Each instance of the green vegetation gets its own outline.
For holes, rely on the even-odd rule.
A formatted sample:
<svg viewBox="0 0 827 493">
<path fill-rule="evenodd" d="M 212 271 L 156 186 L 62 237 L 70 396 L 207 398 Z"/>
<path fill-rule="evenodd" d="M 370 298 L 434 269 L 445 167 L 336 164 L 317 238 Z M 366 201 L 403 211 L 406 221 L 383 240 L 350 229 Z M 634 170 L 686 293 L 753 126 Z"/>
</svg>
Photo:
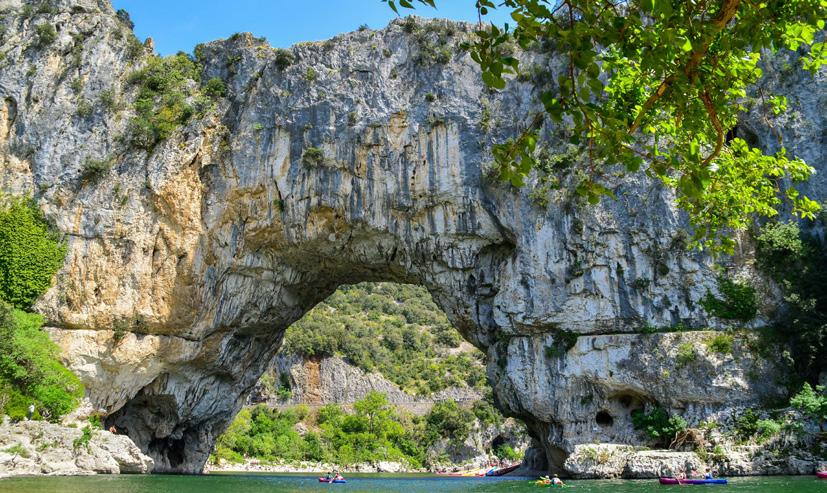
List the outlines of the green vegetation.
<svg viewBox="0 0 827 493">
<path fill-rule="evenodd" d="M 84 163 L 81 173 L 82 178 L 86 180 L 94 180 L 108 173 L 112 166 L 112 161 L 108 159 L 106 160 L 87 159 Z"/>
<path fill-rule="evenodd" d="M 4 453 L 10 454 L 18 456 L 25 458 L 29 458 L 30 454 L 27 449 L 20 444 L 21 443 L 17 443 L 3 450 Z"/>
<path fill-rule="evenodd" d="M 712 3 L 641 0 L 623 1 L 623 8 L 607 8 L 603 2 L 580 0 L 547 3 L 534 0 L 480 0 L 476 3 L 481 19 L 492 10 L 503 7 L 510 15 L 509 26 L 479 28 L 468 48 L 471 58 L 481 66 L 482 79 L 491 90 L 502 90 L 522 73 L 515 46 L 528 51 L 551 45 L 563 59 L 563 71 L 549 63 L 539 67 L 533 92 L 542 111 L 528 110 L 515 117 L 525 125 L 521 134 L 493 146 L 492 151 L 502 179 L 521 187 L 536 165 L 535 150 L 547 136 L 548 121 L 565 130 L 566 137 L 585 158 L 573 175 L 575 192 L 590 203 L 597 203 L 604 196 L 615 197 L 604 180 L 620 166 L 627 173 L 645 172 L 676 192 L 678 205 L 688 213 L 694 229 L 691 244 L 717 251 L 733 251 L 734 241 L 727 233 L 732 230 L 744 230 L 753 224 L 753 216 L 774 217 L 783 206 L 782 196 L 796 215 L 813 219 L 821 206 L 789 187 L 780 194 L 782 186 L 808 179 L 814 170 L 800 159 L 789 159 L 783 148 L 773 156 L 749 147 L 743 139 L 726 139 L 745 110 L 746 89 L 762 77 L 762 56 L 782 48 L 801 52 L 801 67 L 815 74 L 827 61 L 827 43 L 816 34 L 824 30 L 827 4 L 821 0 L 794 0 L 782 2 L 743 2 L 728 0 Z M 765 96 L 774 115 L 785 112 L 784 99 L 772 94 Z M 394 11 L 415 6 L 414 0 L 385 0 Z M 417 23 L 405 22 L 403 29 L 417 36 Z M 418 4 L 436 6 L 436 0 L 418 0 Z"/>
<path fill-rule="evenodd" d="M 718 277 L 718 289 L 723 298 L 717 298 L 710 291 L 700 303 L 707 312 L 715 316 L 723 319 L 747 322 L 755 318 L 758 308 L 758 304 L 754 287 L 747 284 L 727 279 L 723 277 Z"/>
<path fill-rule="evenodd" d="M 314 147 L 310 147 L 305 149 L 303 153 L 301 158 L 302 162 L 305 166 L 321 166 L 324 162 L 324 152 L 319 148 Z"/>
<path fill-rule="evenodd" d="M 282 71 L 291 65 L 294 61 L 294 54 L 289 50 L 279 48 L 274 50 L 275 54 L 275 64 L 278 69 Z"/>
<path fill-rule="evenodd" d="M 34 418 L 55 420 L 76 407 L 83 392 L 81 382 L 57 360 L 58 348 L 41 328 L 43 321 L 39 315 L 27 313 L 19 309 L 29 307 L 50 285 L 54 275 L 63 262 L 65 250 L 37 207 L 31 199 L 7 198 L 7 203 L 0 211 L 0 414 L 6 414 L 16 421 L 26 417 L 29 405 L 35 404 Z"/>
<path fill-rule="evenodd" d="M 808 418 L 815 420 L 819 423 L 820 429 L 824 430 L 824 424 L 827 420 L 827 392 L 825 386 L 818 385 L 814 390 L 808 383 L 804 383 L 800 392 L 791 398 L 790 405 L 799 410 Z"/>
<path fill-rule="evenodd" d="M 684 342 L 679 345 L 676 357 L 676 364 L 678 368 L 684 367 L 693 362 L 697 359 L 697 352 L 695 347 L 692 342 Z"/>
<path fill-rule="evenodd" d="M 781 431 L 783 423 L 770 419 L 762 419 L 757 412 L 752 409 L 747 409 L 744 413 L 737 417 L 735 421 L 733 430 L 736 437 L 743 443 L 753 441 L 760 444 L 764 443 Z"/>
<path fill-rule="evenodd" d="M 709 339 L 706 343 L 709 350 L 721 354 L 731 354 L 733 349 L 734 339 L 733 335 L 726 333 L 719 333 Z"/>
<path fill-rule="evenodd" d="M 823 357 L 827 349 L 827 289 L 827 246 L 818 236 L 806 234 L 794 223 L 767 223 L 756 236 L 758 265 L 775 280 L 783 290 L 786 303 L 775 314 L 774 330 L 768 335 L 788 347 L 794 370 L 794 374 L 804 381 L 817 382 L 819 373 L 827 370 L 827 358 Z M 796 387 L 800 386 L 801 380 L 789 382 Z"/>
<path fill-rule="evenodd" d="M 8 414 L 14 421 L 25 418 L 30 404 L 35 404 L 35 419 L 45 418 L 53 421 L 76 408 L 83 393 L 83 388 L 78 378 L 62 365 L 58 360 L 59 349 L 42 329 L 42 317 L 36 314 L 27 313 L 4 304 L 0 304 L 0 395 L 6 402 L 0 401 L 0 414 Z"/>
<path fill-rule="evenodd" d="M 200 78 L 201 69 L 190 57 L 183 53 L 167 57 L 151 57 L 144 68 L 131 74 L 128 82 L 141 86 L 134 106 L 137 116 L 130 121 L 128 131 L 128 139 L 131 144 L 137 147 L 150 150 L 159 142 L 167 138 L 180 126 L 186 123 L 195 112 L 192 102 L 197 95 L 195 89 Z"/>
<path fill-rule="evenodd" d="M 46 23 L 44 24 L 40 24 L 36 26 L 36 32 L 38 39 L 38 47 L 44 47 L 49 45 L 53 43 L 57 38 L 57 33 L 55 29 L 51 24 Z"/>
<path fill-rule="evenodd" d="M 308 82 L 312 82 L 314 81 L 318 78 L 318 74 L 312 67 L 308 67 L 306 72 L 305 75 L 305 80 Z"/>
<path fill-rule="evenodd" d="M 206 96 L 213 99 L 218 99 L 222 97 L 226 94 L 226 85 L 222 79 L 217 77 L 212 77 L 205 85 L 203 91 Z"/>
<path fill-rule="evenodd" d="M 90 441 L 92 437 L 92 430 L 88 424 L 82 430 L 81 436 L 73 440 L 73 448 L 76 450 L 82 447 L 88 447 Z"/>
<path fill-rule="evenodd" d="M 352 413 L 335 404 L 323 406 L 314 415 L 304 406 L 297 406 L 280 411 L 262 405 L 242 410 L 228 429 L 217 441 L 212 458 L 214 462 L 222 459 L 231 462 L 240 462 L 247 458 L 256 458 L 265 462 L 302 460 L 333 463 L 345 466 L 361 463 L 388 460 L 406 463 L 414 467 L 420 467 L 437 458 L 427 456 L 427 448 L 438 440 L 446 439 L 452 444 L 459 444 L 467 437 L 473 427 L 474 413 L 450 401 L 437 403 L 428 415 L 421 417 L 402 414 L 389 404 L 384 394 L 373 392 L 354 404 Z M 511 459 L 518 455 L 507 445 L 495 451 L 501 456 Z M 296 425 L 301 422 L 309 429 L 302 435 L 296 431 Z"/>
<path fill-rule="evenodd" d="M 687 423 L 681 416 L 670 416 L 666 410 L 660 407 L 656 407 L 646 414 L 643 410 L 634 410 L 631 415 L 634 429 L 642 431 L 651 439 L 660 445 L 670 445 L 675 438 L 677 434 L 687 428 Z"/>
<path fill-rule="evenodd" d="M 63 262 L 65 249 L 47 223 L 42 213 L 31 199 L 11 198 L 4 207 L 0 207 L 0 298 L 19 308 L 26 308 L 50 286 L 54 275 Z"/>
<path fill-rule="evenodd" d="M 494 455 L 500 459 L 511 462 L 515 461 L 522 458 L 522 455 L 515 451 L 511 446 L 506 444 L 502 444 L 494 450 Z"/>
<path fill-rule="evenodd" d="M 306 357 L 339 355 L 366 371 L 377 371 L 410 393 L 428 395 L 451 386 L 481 388 L 486 384 L 481 352 L 450 351 L 460 346 L 462 339 L 433 301 L 425 288 L 419 286 L 385 283 L 363 283 L 355 285 L 344 286 L 290 327 L 285 336 L 283 351 L 299 354 Z"/>
</svg>

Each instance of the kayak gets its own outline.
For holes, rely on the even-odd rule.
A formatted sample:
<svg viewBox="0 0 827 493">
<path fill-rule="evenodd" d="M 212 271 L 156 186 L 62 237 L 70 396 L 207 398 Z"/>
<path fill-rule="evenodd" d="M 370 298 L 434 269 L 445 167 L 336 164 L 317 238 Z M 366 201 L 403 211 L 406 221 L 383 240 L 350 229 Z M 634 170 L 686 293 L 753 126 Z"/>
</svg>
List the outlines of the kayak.
<svg viewBox="0 0 827 493">
<path fill-rule="evenodd" d="M 817 471 L 816 474 L 817 478 L 822 479 L 827 479 L 827 471 Z"/>
<path fill-rule="evenodd" d="M 520 467 L 520 463 L 518 463 L 510 466 L 497 469 L 492 469 L 486 472 L 485 476 L 501 476 L 509 473 L 515 470 Z"/>
<path fill-rule="evenodd" d="M 660 477 L 659 480 L 660 484 L 665 485 L 694 485 L 717 484 L 728 484 L 728 481 L 725 479 L 679 479 L 668 477 Z"/>
<path fill-rule="evenodd" d="M 321 483 L 346 483 L 346 479 L 330 479 L 323 477 L 319 477 L 318 480 Z"/>
</svg>

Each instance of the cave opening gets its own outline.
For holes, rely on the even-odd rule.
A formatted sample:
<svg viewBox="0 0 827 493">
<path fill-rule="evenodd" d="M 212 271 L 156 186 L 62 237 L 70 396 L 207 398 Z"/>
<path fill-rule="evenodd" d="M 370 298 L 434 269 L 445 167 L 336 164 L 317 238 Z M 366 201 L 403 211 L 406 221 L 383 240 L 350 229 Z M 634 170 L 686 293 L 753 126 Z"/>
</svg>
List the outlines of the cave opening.
<svg viewBox="0 0 827 493">
<path fill-rule="evenodd" d="M 614 423 L 614 419 L 608 411 L 602 410 L 596 413 L 595 420 L 597 424 L 603 427 L 611 427 Z"/>
</svg>

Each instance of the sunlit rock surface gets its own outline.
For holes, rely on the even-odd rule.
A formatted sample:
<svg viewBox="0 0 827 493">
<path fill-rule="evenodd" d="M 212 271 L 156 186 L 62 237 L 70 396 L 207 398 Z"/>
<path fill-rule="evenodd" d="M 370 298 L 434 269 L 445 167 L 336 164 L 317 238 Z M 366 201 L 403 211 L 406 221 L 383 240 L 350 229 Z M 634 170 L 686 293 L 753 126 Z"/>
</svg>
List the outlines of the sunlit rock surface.
<svg viewBox="0 0 827 493">
<path fill-rule="evenodd" d="M 105 0 L 56 0 L 56 13 L 23 14 L 22 0 L 0 1 L 3 59 L 0 64 L 0 184 L 5 192 L 32 194 L 66 239 L 69 253 L 55 285 L 35 307 L 46 316 L 69 364 L 85 382 L 91 399 L 155 461 L 155 471 L 200 472 L 216 436 L 224 429 L 276 351 L 286 327 L 343 283 L 383 280 L 424 284 L 463 336 L 489 354 L 488 373 L 501 409 L 526 421 L 555 471 L 577 444 L 607 437 L 622 443 L 636 442 L 618 396 L 631 396 L 639 403 L 658 403 L 693 420 L 754 403 L 774 392 L 772 370 L 749 357 L 725 362 L 705 353 L 698 368 L 675 369 L 662 359 L 673 351 L 672 335 L 634 335 L 641 326 L 715 326 L 697 303 L 715 283 L 710 260 L 685 249 L 686 237 L 669 193 L 640 175 L 610 184 L 618 197 L 590 207 L 579 202 L 566 187 L 549 195 L 546 207 L 530 197 L 531 186 L 518 191 L 485 177 L 491 143 L 514 133 L 532 100 L 529 83 L 513 83 L 501 94 L 483 87 L 474 61 L 453 47 L 469 26 L 418 21 L 410 34 L 399 20 L 383 31 L 362 31 L 292 48 L 293 64 L 281 70 L 274 49 L 246 34 L 204 46 L 205 79 L 217 76 L 227 81 L 228 93 L 206 117 L 193 119 L 150 153 L 128 147 L 123 139 L 138 89 L 126 80 L 144 61 L 131 62 L 127 47 L 131 33 Z M 792 136 L 786 143 L 823 167 L 824 75 L 809 80 L 794 67 L 783 85 L 799 118 L 779 130 Z M 80 170 L 89 159 L 114 159 L 113 169 L 101 179 L 83 180 Z M 583 335 L 568 352 L 545 351 L 548 345 L 560 345 L 561 329 Z M 54 43 L 38 47 L 37 24 L 52 23 L 58 35 Z M 432 46 L 451 48 L 446 63 L 422 56 Z M 605 410 L 614 417 L 611 430 L 598 427 L 594 411 Z M 110 110 L 100 103 L 102 91 L 114 91 L 121 104 Z M 301 159 L 310 147 L 322 150 L 323 160 Z M 89 116 L 77 114 L 82 100 L 94 108 Z M 823 199 L 819 180 L 812 193 Z M 752 367 L 766 371 L 756 379 Z"/>
</svg>

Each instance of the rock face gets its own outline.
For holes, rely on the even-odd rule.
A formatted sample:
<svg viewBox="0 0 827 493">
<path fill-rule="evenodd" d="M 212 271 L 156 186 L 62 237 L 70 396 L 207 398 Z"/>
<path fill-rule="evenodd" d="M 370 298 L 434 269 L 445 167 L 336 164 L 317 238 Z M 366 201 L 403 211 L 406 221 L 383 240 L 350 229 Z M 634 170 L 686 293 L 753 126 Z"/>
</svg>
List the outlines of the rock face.
<svg viewBox="0 0 827 493">
<path fill-rule="evenodd" d="M 82 429 L 65 427 L 40 421 L 28 421 L 15 424 L 4 422 L 0 427 L 0 478 L 12 475 L 37 475 L 42 474 L 59 475 L 109 474 L 132 473 L 147 473 L 153 470 L 153 460 L 144 454 L 127 436 L 117 435 L 101 430 L 92 431 L 88 441 L 82 440 L 83 433 Z"/>
<path fill-rule="evenodd" d="M 521 123 L 513 119 L 531 105 L 530 85 L 516 82 L 500 94 L 485 89 L 473 60 L 455 49 L 443 57 L 428 56 L 436 46 L 450 46 L 471 27 L 440 22 L 392 23 L 385 31 L 363 31 L 291 48 L 292 65 L 265 43 L 244 34 L 203 46 L 204 80 L 217 76 L 227 81 L 227 95 L 202 118 L 194 118 L 150 152 L 129 147 L 124 139 L 137 90 L 127 76 L 145 63 L 147 53 L 136 58 L 131 33 L 105 0 L 58 0 L 48 12 L 19 0 L 1 2 L 3 60 L 0 64 L 0 182 L 4 192 L 30 193 L 66 238 L 69 253 L 55 285 L 35 306 L 48 320 L 70 366 L 85 382 L 91 399 L 155 461 L 155 471 L 199 472 L 215 439 L 237 411 L 278 348 L 285 328 L 343 283 L 383 280 L 423 284 L 463 336 L 488 354 L 488 373 L 501 409 L 525 420 L 555 470 L 577 444 L 608 436 L 623 443 L 633 441 L 626 417 L 616 414 L 629 405 L 657 403 L 696 418 L 755 403 L 772 389 L 770 374 L 756 382 L 738 362 L 703 356 L 701 369 L 679 370 L 658 361 L 658 353 L 672 351 L 670 336 L 633 334 L 640 326 L 711 325 L 698 302 L 716 283 L 710 260 L 686 250 L 682 222 L 668 192 L 639 175 L 611 184 L 618 198 L 593 206 L 582 205 L 566 190 L 550 193 L 544 207 L 531 199 L 531 187 L 517 191 L 485 177 L 490 143 L 512 134 Z M 826 107 L 823 72 L 813 81 L 794 71 L 785 88 L 811 107 L 793 106 L 802 121 L 784 132 L 794 154 L 823 140 L 824 118 L 813 109 Z M 88 159 L 112 159 L 113 169 L 98 179 L 82 178 L 82 167 Z M 572 349 L 555 355 L 545 348 L 564 339 L 561 329 L 582 335 Z M 606 409 L 615 427 L 602 429 L 591 412 Z M 56 40 L 47 44 L 37 30 L 46 23 L 56 28 Z M 823 145 L 810 162 L 823 168 Z M 716 391 L 697 387 L 698 377 Z"/>
<path fill-rule="evenodd" d="M 251 402 L 267 402 L 272 405 L 283 405 L 302 404 L 312 406 L 330 404 L 351 404 L 363 398 L 371 391 L 377 391 L 386 395 L 389 402 L 415 414 L 427 414 L 435 401 L 452 400 L 460 403 L 482 400 L 482 395 L 478 390 L 470 388 L 447 388 L 428 397 L 422 397 L 409 394 L 377 372 L 368 373 L 338 357 L 311 358 L 306 359 L 294 354 L 284 354 L 280 352 L 273 361 L 270 370 L 274 376 L 273 381 L 288 383 L 291 391 L 290 399 L 280 400 L 258 385 L 251 395 Z"/>
</svg>

